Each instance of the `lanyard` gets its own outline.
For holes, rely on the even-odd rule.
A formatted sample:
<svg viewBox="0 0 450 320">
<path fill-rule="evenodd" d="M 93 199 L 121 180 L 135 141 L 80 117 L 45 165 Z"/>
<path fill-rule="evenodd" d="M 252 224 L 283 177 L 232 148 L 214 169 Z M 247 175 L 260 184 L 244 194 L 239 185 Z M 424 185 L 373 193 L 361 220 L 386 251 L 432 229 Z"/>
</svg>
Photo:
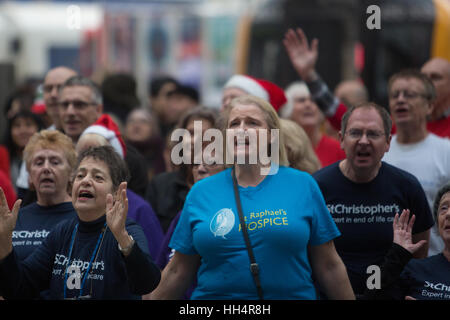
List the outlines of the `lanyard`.
<svg viewBox="0 0 450 320">
<path fill-rule="evenodd" d="M 84 273 L 84 274 L 80 290 L 80 293 L 78 298 L 82 295 L 85 283 L 88 275 L 92 266 L 92 263 L 94 259 L 94 256 L 96 259 L 99 247 L 99 246 L 103 239 L 104 235 L 106 231 L 106 221 L 103 227 L 103 228 L 103 230 L 99 236 L 94 250 L 91 256 L 89 264 L 87 269 Z M 75 238 L 78 228 L 79 223 L 77 223 L 73 230 L 70 247 L 67 266 L 65 271 L 64 282 L 64 299 L 66 299 L 66 295 L 67 281 L 68 275 L 67 270 L 70 264 Z"/>
</svg>

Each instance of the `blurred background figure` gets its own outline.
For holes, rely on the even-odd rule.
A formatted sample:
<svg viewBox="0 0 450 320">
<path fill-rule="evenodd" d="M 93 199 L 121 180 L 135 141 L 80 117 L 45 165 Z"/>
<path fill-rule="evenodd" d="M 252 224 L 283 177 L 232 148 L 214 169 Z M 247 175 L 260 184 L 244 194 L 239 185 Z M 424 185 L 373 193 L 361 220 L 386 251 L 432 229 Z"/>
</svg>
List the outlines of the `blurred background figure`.
<svg viewBox="0 0 450 320">
<path fill-rule="evenodd" d="M 160 128 L 163 139 L 167 135 L 170 130 L 170 125 L 166 118 L 165 111 L 168 107 L 168 98 L 172 91 L 174 91 L 178 85 L 178 81 L 173 78 L 168 76 L 158 77 L 153 78 L 150 82 L 149 89 L 149 96 L 150 108 L 151 112 L 155 115 L 158 121 Z"/>
<path fill-rule="evenodd" d="M 10 119 L 17 113 L 22 110 L 30 110 L 34 100 L 35 96 L 35 86 L 30 83 L 25 83 L 17 86 L 6 98 L 4 105 L 3 112 L 6 118 L 6 119 Z"/>
<path fill-rule="evenodd" d="M 167 105 L 164 111 L 164 115 L 165 123 L 169 130 L 173 129 L 177 123 L 181 118 L 183 114 L 199 105 L 199 92 L 195 88 L 185 85 L 179 84 L 176 88 L 168 93 Z M 165 134 L 163 131 L 163 136 Z"/>
<path fill-rule="evenodd" d="M 23 151 L 26 145 L 33 134 L 43 129 L 43 125 L 41 119 L 30 111 L 28 110 L 22 110 L 15 114 L 12 118 L 8 120 L 5 137 L 3 144 L 6 148 L 9 154 L 10 172 L 9 174 L 13 185 L 19 197 L 21 197 L 21 193 L 16 184 L 23 158 Z"/>
<path fill-rule="evenodd" d="M 316 104 L 312 99 L 308 88 L 304 82 L 294 82 L 285 91 L 289 103 L 287 109 L 286 107 L 283 113 L 284 117 L 294 121 L 304 129 L 310 140 L 316 154 L 320 161 L 322 167 L 327 166 L 337 161 L 345 158 L 345 152 L 341 149 L 340 144 L 337 140 L 326 135 L 323 131 L 322 125 L 325 121 L 325 117 Z"/>
<path fill-rule="evenodd" d="M 421 71 L 423 73 L 432 81 L 436 91 L 436 99 L 433 105 L 433 110 L 428 120 L 427 129 L 438 136 L 450 138 L 450 62 L 443 58 L 433 58 L 428 61 L 422 66 Z"/>
<path fill-rule="evenodd" d="M 364 85 L 360 80 L 346 80 L 339 83 L 335 89 L 334 93 L 337 98 L 343 103 L 349 107 L 358 105 L 362 103 L 368 102 L 368 93 L 367 89 Z"/>
<path fill-rule="evenodd" d="M 158 217 L 164 232 L 166 232 L 173 219 L 183 207 L 186 196 L 194 182 L 190 165 L 183 163 L 178 165 L 175 171 L 161 173 L 153 177 L 148 185 L 145 198 L 153 207 Z M 197 107 L 185 113 L 175 128 L 186 129 L 191 136 L 190 145 L 193 149 L 194 137 L 194 122 L 201 122 L 202 130 L 202 136 L 207 129 L 212 128 L 216 128 L 218 115 L 216 110 L 204 107 Z M 169 148 L 175 145 L 170 143 Z M 187 141 L 183 136 L 183 142 Z"/>
<path fill-rule="evenodd" d="M 103 101 L 104 112 L 115 115 L 118 119 L 125 120 L 131 111 L 140 106 L 140 101 L 137 95 L 137 90 L 135 78 L 132 74 L 124 73 L 116 73 L 105 76 L 101 86 L 101 90 Z"/>
<path fill-rule="evenodd" d="M 76 71 L 70 68 L 64 66 L 60 66 L 49 70 L 46 75 L 44 79 L 43 88 L 43 98 L 46 109 L 46 112 L 52 121 L 52 125 L 48 129 L 53 129 L 62 130 L 59 113 L 59 91 L 63 83 L 68 79 L 73 76 L 77 75 Z"/>
<path fill-rule="evenodd" d="M 289 166 L 296 169 L 307 172 L 311 174 L 315 172 L 321 168 L 321 165 L 312 146 L 308 136 L 302 128 L 294 121 L 287 119 L 280 119 L 281 131 L 289 162 Z"/>
<path fill-rule="evenodd" d="M 148 179 L 151 180 L 154 175 L 161 173 L 165 171 L 165 166 L 163 157 L 164 145 L 164 141 L 161 136 L 156 118 L 148 110 L 142 109 L 136 109 L 131 111 L 126 121 L 125 127 L 124 138 L 126 143 L 130 144 L 138 150 L 140 154 L 144 156 L 147 165 Z"/>
</svg>

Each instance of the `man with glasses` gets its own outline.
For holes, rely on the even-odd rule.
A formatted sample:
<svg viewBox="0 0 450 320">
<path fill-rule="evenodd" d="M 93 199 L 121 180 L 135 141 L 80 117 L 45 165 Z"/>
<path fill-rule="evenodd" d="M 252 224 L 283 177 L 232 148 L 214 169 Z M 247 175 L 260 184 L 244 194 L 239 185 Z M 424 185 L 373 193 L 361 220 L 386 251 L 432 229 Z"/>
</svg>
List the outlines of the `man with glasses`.
<svg viewBox="0 0 450 320">
<path fill-rule="evenodd" d="M 380 266 L 393 241 L 392 223 L 396 213 L 401 213 L 403 209 L 409 209 L 416 217 L 413 232 L 413 242 L 415 243 L 423 239 L 428 240 L 429 232 L 433 222 L 425 194 L 418 180 L 411 174 L 381 161 L 382 157 L 390 149 L 392 120 L 385 109 L 373 103 L 366 103 L 350 108 L 343 116 L 339 135 L 341 146 L 346 155 L 346 159 L 319 170 L 313 175 L 322 191 L 326 203 L 342 235 L 335 240 L 336 249 L 346 266 L 350 281 L 357 297 L 363 294 L 367 287 L 368 278 L 371 274 L 368 268 L 373 265 Z M 426 256 L 427 248 L 415 255 L 419 258 Z"/>
<path fill-rule="evenodd" d="M 95 122 L 101 116 L 103 111 L 102 98 L 101 94 L 97 86 L 90 79 L 80 76 L 75 76 L 68 79 L 62 86 L 59 93 L 59 109 L 61 125 L 64 132 L 67 135 L 76 143 L 84 130 Z"/>
<path fill-rule="evenodd" d="M 52 121 L 52 125 L 46 129 L 63 131 L 60 120 L 59 111 L 59 91 L 64 82 L 71 77 L 77 75 L 77 71 L 64 66 L 59 66 L 49 70 L 45 76 L 43 86 L 43 98 L 46 108 L 46 112 Z M 29 175 L 24 161 L 22 163 L 19 176 L 16 182 L 17 186 L 22 189 L 25 195 L 23 199 L 23 206 L 36 200 L 32 193 L 25 193 L 25 190 L 29 190 Z"/>
<path fill-rule="evenodd" d="M 59 116 L 58 100 L 59 94 L 59 90 L 64 82 L 71 77 L 77 75 L 76 71 L 64 66 L 59 66 L 61 67 L 56 67 L 48 71 L 44 79 L 43 88 L 43 97 L 47 112 L 51 119 L 53 123 L 53 125 L 47 129 L 55 129 L 60 130 L 62 129 Z"/>
<path fill-rule="evenodd" d="M 415 70 L 404 70 L 391 76 L 388 85 L 390 111 L 397 128 L 397 133 L 392 138 L 390 150 L 384 156 L 383 160 L 412 174 L 419 180 L 425 192 L 430 208 L 432 208 L 435 196 L 440 188 L 450 181 L 450 141 L 429 132 L 427 128 L 427 119 L 433 112 L 436 95 L 434 86 L 427 76 Z M 438 254 L 445 247 L 435 225 L 431 230 L 428 256 Z"/>
</svg>

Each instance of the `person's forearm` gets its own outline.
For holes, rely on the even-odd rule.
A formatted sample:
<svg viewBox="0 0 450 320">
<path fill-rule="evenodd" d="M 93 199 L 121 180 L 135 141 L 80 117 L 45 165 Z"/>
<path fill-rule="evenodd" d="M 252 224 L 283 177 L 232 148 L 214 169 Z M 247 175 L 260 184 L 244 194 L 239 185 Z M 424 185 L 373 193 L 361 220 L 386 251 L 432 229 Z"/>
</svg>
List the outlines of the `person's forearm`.
<svg viewBox="0 0 450 320">
<path fill-rule="evenodd" d="M 151 293 L 150 298 L 152 300 L 174 300 L 179 299 L 188 288 L 189 284 L 183 285 L 184 281 L 176 274 L 174 274 L 173 270 L 167 271 L 167 267 L 162 273 L 161 281 L 158 287 Z"/>
<path fill-rule="evenodd" d="M 159 286 L 150 294 L 150 299 L 155 300 L 170 300 L 179 299 L 185 293 L 189 286 L 193 282 L 195 275 L 195 271 L 185 270 L 184 264 L 175 263 L 174 261 L 175 255 L 169 262 L 162 272 L 161 279 Z M 190 268 L 193 266 L 189 266 L 189 270 Z"/>
<path fill-rule="evenodd" d="M 159 268 L 154 264 L 149 255 L 142 251 L 136 242 L 131 249 L 128 255 L 124 257 L 129 283 L 130 289 L 132 293 L 140 295 L 148 294 L 158 286 L 161 278 L 161 274 Z"/>
<path fill-rule="evenodd" d="M 362 298 L 366 300 L 385 299 L 394 299 L 399 297 L 399 289 L 395 286 L 400 277 L 400 275 L 406 265 L 412 259 L 412 254 L 407 250 L 401 246 L 395 243 L 393 243 L 391 248 L 386 255 L 383 263 L 380 268 L 381 274 L 380 288 L 366 289 Z"/>
<path fill-rule="evenodd" d="M 347 272 L 344 264 L 342 262 L 336 263 L 332 266 L 329 267 L 324 270 L 319 278 L 319 283 L 324 290 L 326 294 L 329 299 L 338 300 L 354 300 L 355 296 L 349 280 Z"/>
<path fill-rule="evenodd" d="M 315 76 L 308 78 L 311 80 L 305 80 L 305 84 L 306 83 L 313 99 L 317 104 L 322 112 L 328 117 L 332 117 L 335 113 L 340 103 L 338 98 L 330 91 L 326 83 L 320 77 L 317 73 Z"/>
</svg>

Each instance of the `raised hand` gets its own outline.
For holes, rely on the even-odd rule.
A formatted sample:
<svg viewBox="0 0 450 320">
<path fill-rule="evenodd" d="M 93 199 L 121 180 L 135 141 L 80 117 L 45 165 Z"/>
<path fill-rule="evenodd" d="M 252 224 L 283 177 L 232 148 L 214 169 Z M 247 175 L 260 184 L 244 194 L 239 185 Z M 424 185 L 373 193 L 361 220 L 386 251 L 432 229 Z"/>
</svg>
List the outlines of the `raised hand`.
<svg viewBox="0 0 450 320">
<path fill-rule="evenodd" d="M 20 207 L 21 201 L 20 199 L 15 202 L 11 211 L 9 209 L 5 195 L 3 190 L 0 186 L 0 259 L 4 258 L 7 255 L 11 252 L 12 248 L 12 233 L 15 227 Z"/>
<path fill-rule="evenodd" d="M 414 224 L 415 219 L 415 215 L 412 215 L 411 219 L 409 219 L 410 211 L 409 209 L 403 209 L 401 216 L 397 213 L 394 218 L 393 226 L 393 230 L 394 236 L 393 242 L 401 246 L 407 250 L 412 254 L 418 251 L 422 246 L 426 244 L 427 240 L 422 240 L 414 244 L 412 241 L 412 228 Z"/>
<path fill-rule="evenodd" d="M 125 231 L 125 225 L 128 209 L 128 199 L 126 194 L 127 184 L 126 182 L 122 182 L 119 187 L 117 192 L 115 202 L 114 197 L 110 194 L 107 195 L 106 208 L 106 218 L 107 224 L 109 228 L 117 240 Z"/>
<path fill-rule="evenodd" d="M 293 29 L 288 29 L 283 40 L 283 42 L 291 62 L 297 72 L 304 81 L 309 81 L 314 80 L 317 75 L 314 68 L 318 58 L 318 39 L 313 39 L 309 47 L 308 39 L 301 28 L 297 28 L 295 32 Z"/>
</svg>

